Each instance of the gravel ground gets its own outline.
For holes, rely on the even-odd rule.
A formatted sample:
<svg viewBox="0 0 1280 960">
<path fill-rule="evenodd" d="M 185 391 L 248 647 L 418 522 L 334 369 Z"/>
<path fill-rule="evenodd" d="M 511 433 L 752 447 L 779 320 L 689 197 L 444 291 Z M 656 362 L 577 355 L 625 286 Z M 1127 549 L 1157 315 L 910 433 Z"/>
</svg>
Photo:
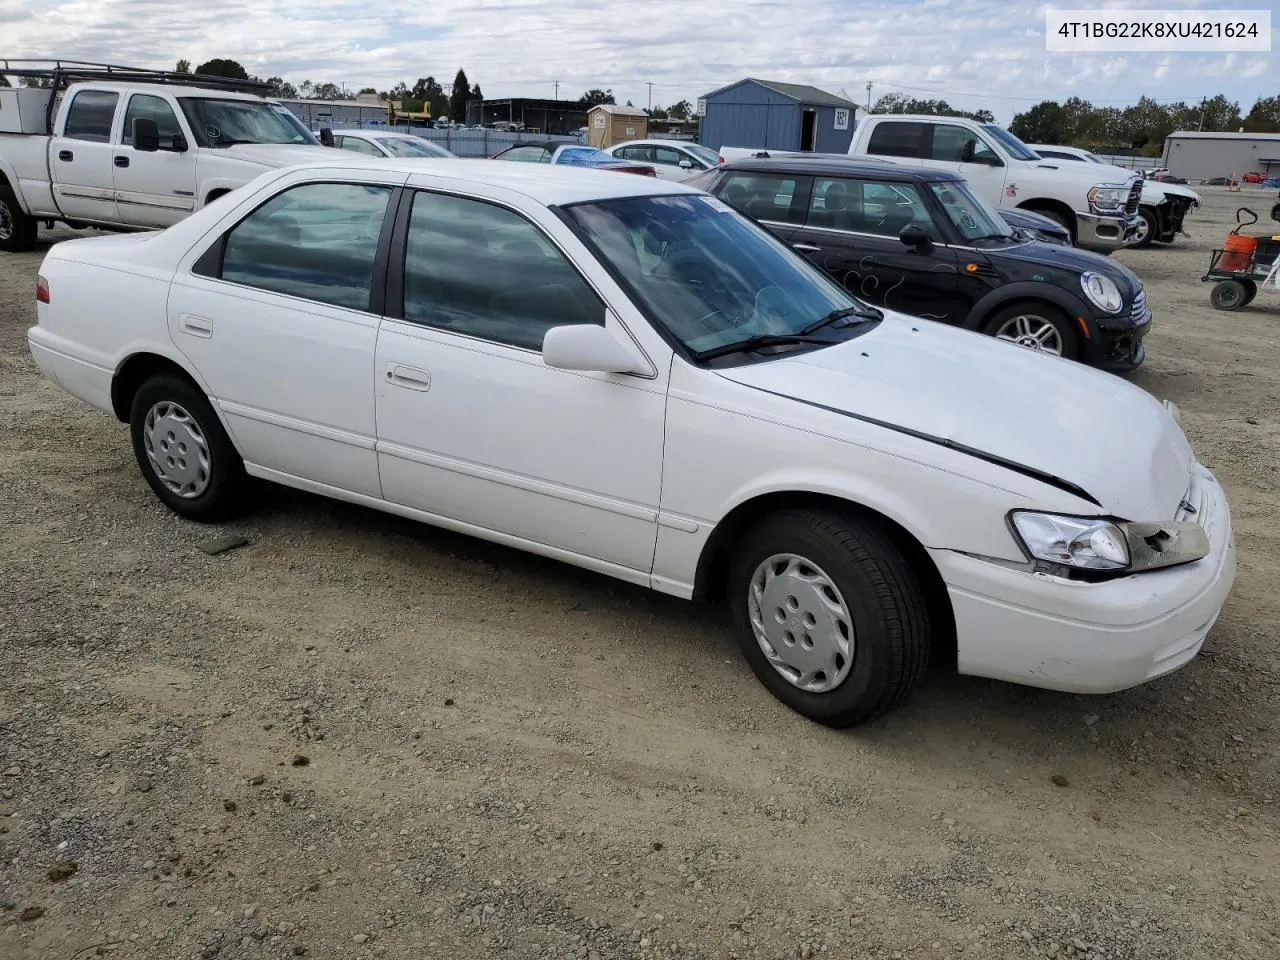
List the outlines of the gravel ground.
<svg viewBox="0 0 1280 960">
<path fill-rule="evenodd" d="M 1198 452 L 1226 484 L 1238 525 L 1239 582 L 1201 657 L 1177 674 L 1123 694 L 1090 699 L 947 675 L 930 676 L 907 707 L 871 727 L 839 734 L 807 723 L 767 696 L 732 649 L 720 610 L 694 607 L 564 566 L 347 505 L 271 488 L 252 517 L 219 531 L 178 520 L 149 493 L 132 460 L 125 428 L 41 379 L 25 347 L 40 251 L 0 259 L 0 958 L 24 958 L 528 958 L 1011 958 L 1271 960 L 1280 955 L 1280 752 L 1277 439 L 1280 435 L 1280 296 L 1266 294 L 1236 315 L 1213 311 L 1199 275 L 1241 201 L 1266 211 L 1271 195 L 1207 189 L 1188 241 L 1119 255 L 1145 279 L 1156 320 L 1140 385 L 1179 404 Z M 198 548 L 221 533 L 244 534 L 249 545 L 212 558 Z"/>
</svg>

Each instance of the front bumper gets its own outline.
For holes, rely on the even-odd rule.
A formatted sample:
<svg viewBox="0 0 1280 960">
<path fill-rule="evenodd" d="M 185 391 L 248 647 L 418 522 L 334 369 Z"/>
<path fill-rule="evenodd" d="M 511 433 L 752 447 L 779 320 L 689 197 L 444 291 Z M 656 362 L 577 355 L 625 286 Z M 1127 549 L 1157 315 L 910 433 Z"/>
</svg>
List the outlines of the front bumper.
<svg viewBox="0 0 1280 960">
<path fill-rule="evenodd" d="M 1097 252 L 1109 253 L 1129 245 L 1136 236 L 1139 228 L 1139 217 L 1136 213 L 1130 217 L 1121 214 L 1104 216 L 1090 213 L 1076 212 L 1077 229 L 1076 246 Z"/>
<path fill-rule="evenodd" d="M 959 672 L 1067 692 L 1101 694 L 1128 689 L 1178 669 L 1197 656 L 1235 581 L 1236 552 L 1229 508 L 1223 490 L 1208 470 L 1196 463 L 1187 497 L 1210 539 L 1211 554 L 1195 563 L 1092 585 L 1018 570 L 952 551 L 930 551 L 948 588 L 957 625 Z"/>
</svg>

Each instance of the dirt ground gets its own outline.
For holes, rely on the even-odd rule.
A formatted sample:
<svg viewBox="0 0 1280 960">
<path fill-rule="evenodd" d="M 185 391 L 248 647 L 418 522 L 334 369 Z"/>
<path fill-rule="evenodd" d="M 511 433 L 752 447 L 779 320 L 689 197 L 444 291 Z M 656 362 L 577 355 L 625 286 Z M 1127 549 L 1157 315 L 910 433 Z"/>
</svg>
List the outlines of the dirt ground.
<svg viewBox="0 0 1280 960">
<path fill-rule="evenodd" d="M 1193 239 L 1118 256 L 1143 276 L 1156 320 L 1140 385 L 1179 404 L 1192 442 L 1227 487 L 1238 528 L 1239 580 L 1201 658 L 1174 675 L 1122 694 L 1090 699 L 941 674 L 930 677 L 907 706 L 876 725 L 840 734 L 810 724 L 772 700 L 737 656 L 718 609 L 693 606 L 530 556 L 324 499 L 272 488 L 252 517 L 219 531 L 180 520 L 163 508 L 140 479 L 123 426 L 41 379 L 24 342 L 41 255 L 0 255 L 0 958 L 509 958 L 851 958 L 855 960 L 1062 957 L 1097 960 L 1280 957 L 1280 591 L 1280 460 L 1280 294 L 1230 315 L 1210 309 L 1202 269 L 1242 201 L 1266 212 L 1272 193 L 1202 188 L 1207 203 L 1188 223 Z M 223 532 L 244 534 L 249 545 L 211 558 L 198 548 Z"/>
</svg>

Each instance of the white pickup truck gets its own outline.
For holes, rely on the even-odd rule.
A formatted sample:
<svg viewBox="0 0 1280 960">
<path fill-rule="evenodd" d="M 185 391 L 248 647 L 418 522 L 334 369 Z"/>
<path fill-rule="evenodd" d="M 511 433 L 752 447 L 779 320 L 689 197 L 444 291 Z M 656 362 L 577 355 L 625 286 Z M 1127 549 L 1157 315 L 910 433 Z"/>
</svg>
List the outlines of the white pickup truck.
<svg viewBox="0 0 1280 960">
<path fill-rule="evenodd" d="M 996 125 L 944 115 L 870 115 L 858 122 L 847 154 L 876 158 L 899 164 L 949 170 L 961 174 L 978 194 L 997 208 L 1012 208 L 1037 213 L 1057 222 L 1070 232 L 1075 246 L 1107 254 L 1136 242 L 1142 221 L 1139 210 L 1143 179 L 1134 172 L 1105 166 L 1100 174 L 1091 172 L 1088 164 L 1064 164 L 1043 159 L 1011 133 Z M 719 153 L 722 162 L 763 153 L 756 149 L 725 147 Z M 769 156 L 784 152 L 769 150 Z"/>
<path fill-rule="evenodd" d="M 166 227 L 270 169 L 333 155 L 314 135 L 280 103 L 255 94 L 192 84 L 193 77 L 174 82 L 175 75 L 125 69 L 101 74 L 108 79 L 70 83 L 63 94 L 58 83 L 70 77 L 50 74 L 53 87 L 0 88 L 0 250 L 21 251 L 34 247 L 39 223 L 119 230 L 152 230 Z M 216 78 L 193 78 L 197 82 L 219 83 Z"/>
</svg>

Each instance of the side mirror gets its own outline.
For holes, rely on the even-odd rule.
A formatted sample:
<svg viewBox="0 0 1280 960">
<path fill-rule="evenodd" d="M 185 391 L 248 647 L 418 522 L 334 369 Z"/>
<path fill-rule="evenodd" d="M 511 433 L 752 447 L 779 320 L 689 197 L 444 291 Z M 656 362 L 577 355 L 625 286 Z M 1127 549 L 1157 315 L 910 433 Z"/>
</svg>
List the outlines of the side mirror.
<svg viewBox="0 0 1280 960">
<path fill-rule="evenodd" d="M 965 141 L 962 147 L 961 154 L 961 161 L 966 163 L 973 162 L 976 149 L 976 142 L 971 139 Z"/>
<path fill-rule="evenodd" d="M 178 133 L 174 135 L 172 143 L 172 151 L 179 153 L 186 153 L 189 149 L 189 145 L 184 135 Z"/>
<path fill-rule="evenodd" d="M 324 146 L 329 147 L 333 147 L 335 144 L 332 129 L 327 127 L 325 127 L 320 129 L 319 134 L 320 143 Z"/>
<path fill-rule="evenodd" d="M 560 369 L 612 373 L 627 373 L 647 375 L 652 372 L 630 347 L 604 326 L 593 324 L 571 324 L 551 328 L 545 333 L 542 351 L 543 361 L 548 366 Z"/>
<path fill-rule="evenodd" d="M 912 223 L 904 227 L 900 233 L 900 240 L 904 245 L 923 249 L 927 249 L 932 246 L 932 239 L 928 232 L 918 224 Z"/>
<path fill-rule="evenodd" d="M 159 150 L 159 133 L 157 123 L 151 118 L 134 118 L 132 132 L 134 149 L 143 152 L 155 152 Z"/>
<path fill-rule="evenodd" d="M 693 169 L 694 165 L 693 162 L 687 159 L 683 159 L 679 161 L 679 166 L 681 169 L 688 170 Z"/>
</svg>

